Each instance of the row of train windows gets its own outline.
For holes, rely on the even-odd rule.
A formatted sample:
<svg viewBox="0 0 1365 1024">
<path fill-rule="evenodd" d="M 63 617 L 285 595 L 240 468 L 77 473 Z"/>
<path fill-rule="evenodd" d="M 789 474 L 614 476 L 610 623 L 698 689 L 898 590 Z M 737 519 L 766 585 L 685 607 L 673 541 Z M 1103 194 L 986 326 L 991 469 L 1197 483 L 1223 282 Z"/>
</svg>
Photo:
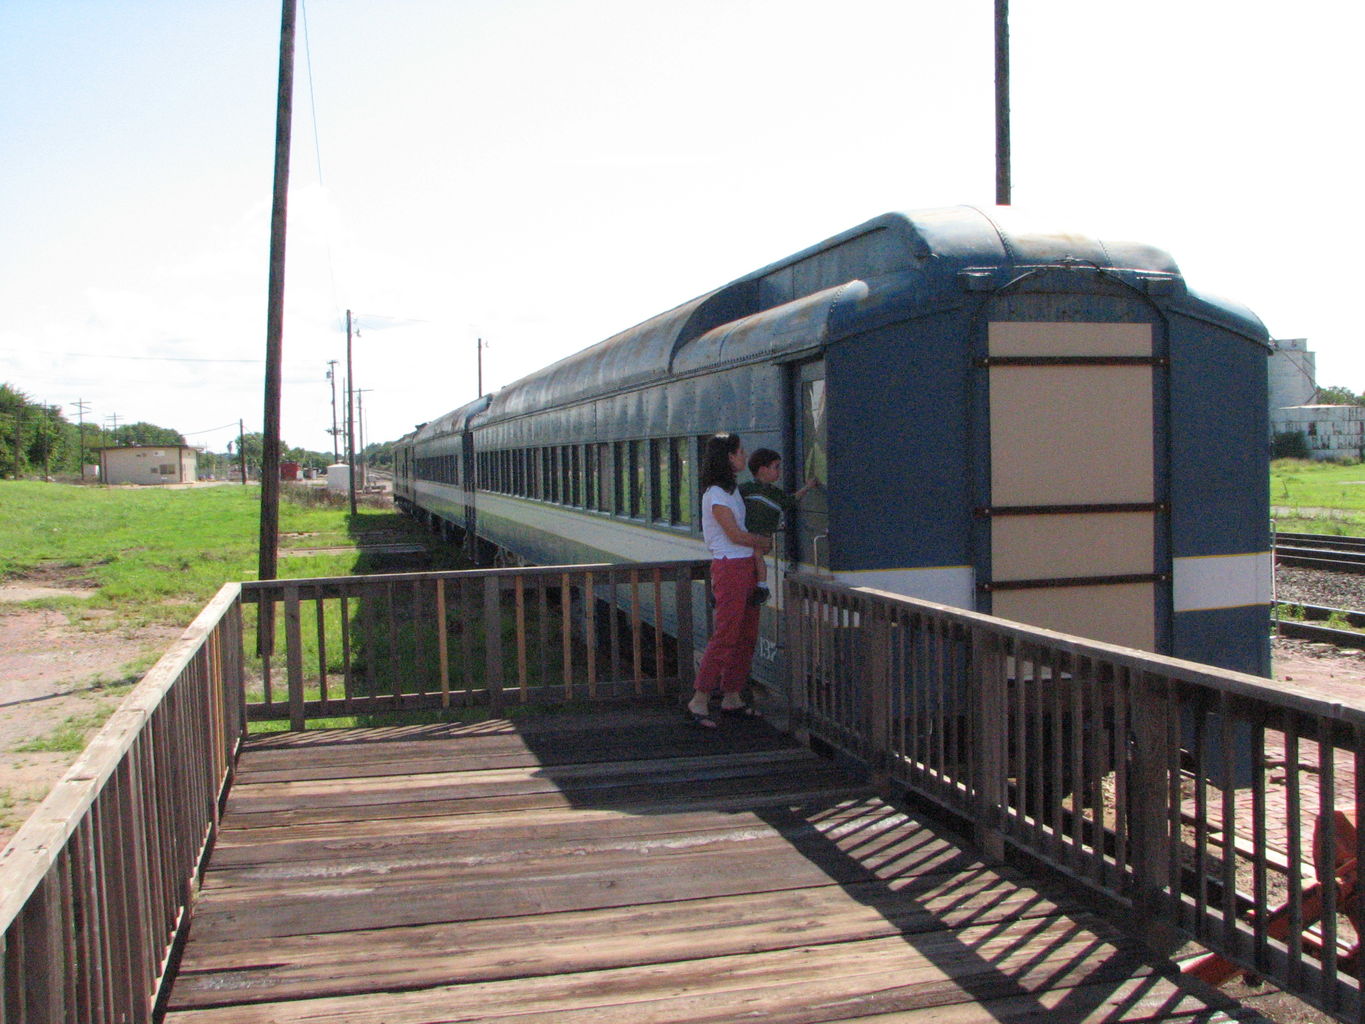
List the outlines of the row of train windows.
<svg viewBox="0 0 1365 1024">
<path fill-rule="evenodd" d="M 516 449 L 480 453 L 476 458 L 480 489 L 666 524 L 690 526 L 695 520 L 695 468 L 703 438 L 676 437 L 660 439 Z"/>
<path fill-rule="evenodd" d="M 697 514 L 696 470 L 705 438 L 676 437 L 670 438 L 510 449 L 480 453 L 475 457 L 478 489 L 671 525 L 692 526 Z M 412 459 L 417 478 L 451 484 L 461 484 L 458 456 L 449 455 Z"/>
</svg>

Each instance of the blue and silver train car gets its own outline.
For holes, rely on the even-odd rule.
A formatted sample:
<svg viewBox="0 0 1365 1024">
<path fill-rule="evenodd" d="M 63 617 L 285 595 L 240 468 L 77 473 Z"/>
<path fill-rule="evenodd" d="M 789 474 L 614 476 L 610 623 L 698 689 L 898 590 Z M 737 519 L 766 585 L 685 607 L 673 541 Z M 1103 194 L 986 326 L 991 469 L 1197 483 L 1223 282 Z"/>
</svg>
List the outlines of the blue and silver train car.
<svg viewBox="0 0 1365 1024">
<path fill-rule="evenodd" d="M 1267 331 L 1248 310 L 1193 292 L 1168 254 L 1144 245 L 1010 229 L 1011 211 L 961 208 L 884 215 L 738 279 L 426 424 L 398 445 L 396 498 L 401 506 L 525 561 L 540 564 L 702 558 L 697 477 L 702 441 L 715 430 L 738 431 L 750 451 L 762 445 L 782 451 L 789 487 L 812 475 L 822 480 L 784 537 L 786 564 L 811 572 L 1100 640 L 1263 675 L 1269 672 L 1270 547 L 1268 496 Z M 756 676 L 776 671 L 777 644 L 761 641 Z"/>
</svg>

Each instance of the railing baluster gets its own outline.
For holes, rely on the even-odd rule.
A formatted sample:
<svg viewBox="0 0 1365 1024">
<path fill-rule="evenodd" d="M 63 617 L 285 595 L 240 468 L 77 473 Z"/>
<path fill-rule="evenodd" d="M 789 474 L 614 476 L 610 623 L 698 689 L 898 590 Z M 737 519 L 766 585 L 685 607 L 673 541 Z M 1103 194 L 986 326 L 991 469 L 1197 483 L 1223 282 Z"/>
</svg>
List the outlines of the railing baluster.
<svg viewBox="0 0 1365 1024">
<path fill-rule="evenodd" d="M 318 652 L 318 676 L 320 696 L 320 701 L 325 713 L 327 708 L 329 699 L 328 686 L 326 631 L 326 620 L 323 595 L 320 588 L 315 596 L 314 607 Z"/>
<path fill-rule="evenodd" d="M 1303 956 L 1303 932 L 1305 925 L 1302 882 L 1304 871 L 1302 840 L 1304 825 L 1302 816 L 1299 729 L 1298 715 L 1290 710 L 1285 716 L 1284 737 L 1284 751 L 1286 790 L 1286 818 L 1288 853 L 1288 887 L 1290 904 L 1289 965 L 1288 977 L 1292 988 L 1300 991 L 1305 983 Z"/>
<path fill-rule="evenodd" d="M 565 700 L 573 699 L 574 694 L 571 615 L 571 599 L 570 577 L 568 573 L 561 573 L 560 578 L 560 594 L 561 610 L 560 619 L 561 641 L 561 657 Z"/>
<path fill-rule="evenodd" d="M 583 594 L 584 612 L 585 654 L 587 677 L 587 695 L 590 700 L 597 699 L 597 643 L 596 620 L 596 601 L 593 571 L 589 570 L 584 575 Z"/>
<path fill-rule="evenodd" d="M 490 711 L 496 717 L 502 716 L 505 710 L 503 688 L 503 657 L 500 586 L 499 577 L 489 575 L 484 582 L 483 632 L 486 646 L 485 679 Z"/>
<path fill-rule="evenodd" d="M 630 639 L 632 672 L 635 694 L 643 693 L 642 652 L 643 641 L 640 590 L 641 582 L 638 569 L 631 569 L 628 576 L 630 597 Z M 655 624 L 661 623 L 660 613 L 661 609 L 656 602 L 655 609 Z M 658 671 L 656 665 L 656 689 L 661 683 L 662 674 Z M 655 632 L 660 632 L 658 625 Z"/>
<path fill-rule="evenodd" d="M 446 602 L 446 579 L 440 577 L 436 582 L 436 626 L 438 653 L 438 666 L 442 708 L 450 708 L 449 651 L 449 644 Z"/>
<path fill-rule="evenodd" d="M 665 669 L 664 632 L 661 625 L 664 621 L 663 578 L 662 570 L 655 568 L 651 572 L 655 619 L 654 638 L 654 668 L 657 694 L 666 694 Z M 692 677 L 691 638 L 692 621 L 691 608 L 692 586 L 690 576 L 684 581 L 683 594 L 675 589 L 675 600 L 687 602 L 688 646 L 682 643 L 682 631 L 680 626 L 678 647 L 680 660 L 685 653 L 688 667 L 685 686 L 682 681 L 680 668 L 680 688 L 689 689 Z"/>
<path fill-rule="evenodd" d="M 527 663 L 527 657 L 525 587 L 525 574 L 518 573 L 514 580 L 515 602 L 515 632 L 516 644 L 519 698 L 522 703 L 529 701 L 529 689 Z"/>
<path fill-rule="evenodd" d="M 305 727 L 303 667 L 301 633 L 299 587 L 291 585 L 284 588 L 285 604 L 287 684 L 290 726 L 291 731 L 302 731 Z"/>
</svg>

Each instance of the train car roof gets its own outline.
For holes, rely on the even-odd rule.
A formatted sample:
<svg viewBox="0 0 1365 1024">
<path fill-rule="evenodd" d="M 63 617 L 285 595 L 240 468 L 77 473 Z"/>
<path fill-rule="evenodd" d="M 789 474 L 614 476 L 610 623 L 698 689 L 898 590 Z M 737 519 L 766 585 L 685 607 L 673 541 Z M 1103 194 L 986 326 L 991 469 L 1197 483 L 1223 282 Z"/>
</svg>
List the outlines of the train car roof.
<svg viewBox="0 0 1365 1024">
<path fill-rule="evenodd" d="M 1143 243 L 1103 241 L 1089 236 L 1037 229 L 1017 209 L 961 207 L 885 214 L 786 257 L 602 341 L 504 387 L 486 400 L 485 423 L 515 417 L 553 405 L 582 401 L 709 366 L 794 352 L 829 340 L 831 325 L 866 296 L 870 282 L 895 278 L 913 282 L 912 292 L 942 310 L 944 302 L 965 300 L 962 275 L 980 275 L 1000 285 L 1032 267 L 1065 266 L 1092 268 L 1135 282 L 1162 281 L 1164 303 L 1184 313 L 1212 321 L 1263 345 L 1269 338 L 1264 326 L 1244 307 L 1189 291 L 1174 260 L 1165 251 Z M 483 410 L 476 402 L 439 419 L 418 433 L 425 437 L 460 429 Z"/>
</svg>

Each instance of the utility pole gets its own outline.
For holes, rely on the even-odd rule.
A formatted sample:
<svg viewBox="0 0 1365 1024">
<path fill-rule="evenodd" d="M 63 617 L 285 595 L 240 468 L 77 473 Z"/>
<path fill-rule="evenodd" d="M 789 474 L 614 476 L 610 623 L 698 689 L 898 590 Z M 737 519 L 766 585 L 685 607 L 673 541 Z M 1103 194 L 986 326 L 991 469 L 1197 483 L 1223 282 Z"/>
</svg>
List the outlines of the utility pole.
<svg viewBox="0 0 1365 1024">
<path fill-rule="evenodd" d="M 47 436 L 43 444 L 44 462 L 44 481 L 51 480 L 51 453 L 56 433 L 56 417 L 57 407 L 52 405 L 44 405 L 45 410 L 48 414 L 48 425 Z"/>
<path fill-rule="evenodd" d="M 368 467 L 365 455 L 365 433 L 364 429 L 365 423 L 363 405 L 363 393 L 371 392 L 375 389 L 356 389 L 355 393 L 357 397 L 357 431 L 359 440 L 358 459 L 360 466 L 360 481 L 362 490 L 367 483 L 367 471 Z"/>
<path fill-rule="evenodd" d="M 337 418 L 336 395 L 335 368 L 338 362 L 337 360 L 328 360 L 327 378 L 331 386 L 332 425 L 330 433 L 332 437 L 334 453 L 333 463 L 338 462 L 338 435 Z"/>
<path fill-rule="evenodd" d="M 996 104 L 996 205 L 1011 205 L 1009 67 L 1008 0 L 995 0 L 995 82 Z"/>
<path fill-rule="evenodd" d="M 244 487 L 247 483 L 247 465 L 244 441 L 244 421 L 239 418 L 239 430 L 238 451 L 241 473 L 241 480 Z"/>
<path fill-rule="evenodd" d="M 109 440 L 113 446 L 117 446 L 118 442 L 118 434 L 117 436 L 119 414 L 115 413 L 105 417 L 105 423 L 112 423 L 112 427 L 109 432 Z"/>
<path fill-rule="evenodd" d="M 271 227 L 261 482 L 262 486 L 258 579 L 276 579 L 279 501 L 280 422 L 287 206 L 291 128 L 296 0 L 283 0 L 279 61 L 273 197 Z"/>
<path fill-rule="evenodd" d="M 349 469 L 349 501 L 350 515 L 355 516 L 357 511 L 356 494 L 355 449 L 355 433 L 353 381 L 352 346 L 353 330 L 352 311 L 348 309 L 346 315 L 347 344 L 346 349 L 347 439 L 347 461 Z"/>
<path fill-rule="evenodd" d="M 78 473 L 81 481 L 84 482 L 85 450 L 85 439 L 83 427 L 83 418 L 88 409 L 89 403 L 83 399 L 79 399 L 72 404 L 78 409 L 78 423 L 79 455 Z"/>
<path fill-rule="evenodd" d="M 478 395 L 475 397 L 482 397 L 483 393 L 483 384 L 482 351 L 486 347 L 481 337 L 477 339 L 477 379 Z"/>
</svg>

